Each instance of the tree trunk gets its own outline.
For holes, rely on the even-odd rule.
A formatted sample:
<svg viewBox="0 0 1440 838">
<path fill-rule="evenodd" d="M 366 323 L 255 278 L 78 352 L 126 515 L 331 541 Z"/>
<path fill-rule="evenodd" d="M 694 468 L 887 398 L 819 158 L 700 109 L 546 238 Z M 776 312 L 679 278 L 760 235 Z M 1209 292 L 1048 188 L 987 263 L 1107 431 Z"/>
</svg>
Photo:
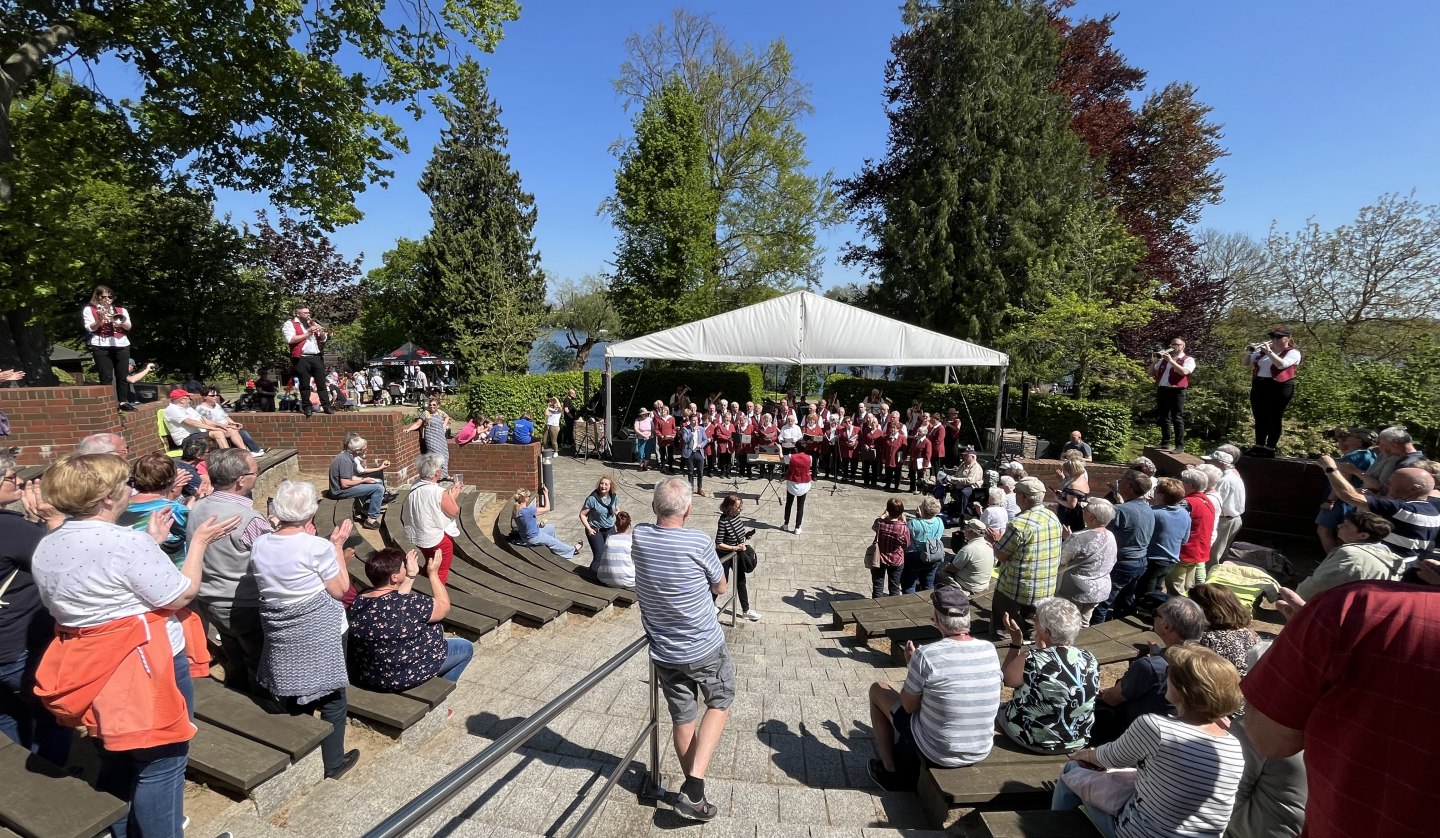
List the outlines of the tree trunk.
<svg viewBox="0 0 1440 838">
<path fill-rule="evenodd" d="M 572 369 L 574 371 L 583 371 L 588 361 L 589 355 L 598 341 L 588 338 L 584 341 L 571 345 L 577 354 Z"/>
<path fill-rule="evenodd" d="M 34 386 L 55 384 L 49 361 L 49 346 L 44 325 L 40 323 L 29 323 L 32 313 L 31 309 L 24 307 L 6 313 L 0 317 L 0 369 L 20 369 L 26 373 L 25 383 Z"/>
<path fill-rule="evenodd" d="M 18 46 L 13 54 L 6 56 L 0 66 L 0 163 L 10 163 L 14 158 L 10 126 L 10 105 L 14 97 L 43 65 L 46 59 L 57 52 L 73 40 L 76 34 L 76 25 L 72 20 L 53 25 L 30 40 Z M 9 204 L 12 188 L 8 178 L 0 173 L 0 204 Z"/>
</svg>

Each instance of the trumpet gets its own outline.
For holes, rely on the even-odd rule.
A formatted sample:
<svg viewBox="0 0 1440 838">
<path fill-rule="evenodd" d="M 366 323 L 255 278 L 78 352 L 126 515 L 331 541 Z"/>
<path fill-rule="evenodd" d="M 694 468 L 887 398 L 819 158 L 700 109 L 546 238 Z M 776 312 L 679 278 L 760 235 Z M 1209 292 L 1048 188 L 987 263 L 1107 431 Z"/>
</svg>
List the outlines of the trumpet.
<svg viewBox="0 0 1440 838">
<path fill-rule="evenodd" d="M 314 319 L 302 320 L 302 323 L 308 331 L 312 332 L 314 337 L 318 340 L 324 340 L 328 338 L 328 331 L 324 326 Z"/>
<path fill-rule="evenodd" d="M 1256 352 L 1269 347 L 1269 340 L 1262 341 L 1253 343 L 1247 345 L 1247 351 L 1252 352 Z"/>
</svg>

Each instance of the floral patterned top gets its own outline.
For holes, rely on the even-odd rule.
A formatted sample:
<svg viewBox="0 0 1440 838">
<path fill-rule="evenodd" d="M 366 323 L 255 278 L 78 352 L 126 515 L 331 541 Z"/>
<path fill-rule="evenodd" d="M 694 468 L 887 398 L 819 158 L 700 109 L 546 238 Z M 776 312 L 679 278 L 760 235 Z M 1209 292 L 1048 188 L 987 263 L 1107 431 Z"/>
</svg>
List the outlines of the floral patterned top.
<svg viewBox="0 0 1440 838">
<path fill-rule="evenodd" d="M 1198 644 L 1210 649 L 1230 661 L 1236 668 L 1242 677 L 1248 672 L 1247 654 L 1259 641 L 1258 635 L 1248 627 L 1239 629 L 1206 631 Z"/>
<path fill-rule="evenodd" d="M 1053 751 L 1073 751 L 1085 746 L 1091 734 L 1094 722 L 1094 710 L 1099 691 L 1099 663 L 1089 651 L 1074 645 L 1040 648 L 1031 647 L 1024 665 L 1023 682 L 1015 691 L 1012 699 L 1001 706 L 1001 721 L 1009 736 L 1019 743 L 1038 750 Z"/>
<path fill-rule="evenodd" d="M 446 645 L 441 625 L 428 622 L 434 605 L 431 597 L 418 593 L 402 594 L 392 591 L 378 597 L 357 597 L 349 608 L 350 636 L 349 644 L 351 674 L 357 684 L 374 690 L 395 692 L 412 688 L 435 676 L 446 658 Z"/>
</svg>

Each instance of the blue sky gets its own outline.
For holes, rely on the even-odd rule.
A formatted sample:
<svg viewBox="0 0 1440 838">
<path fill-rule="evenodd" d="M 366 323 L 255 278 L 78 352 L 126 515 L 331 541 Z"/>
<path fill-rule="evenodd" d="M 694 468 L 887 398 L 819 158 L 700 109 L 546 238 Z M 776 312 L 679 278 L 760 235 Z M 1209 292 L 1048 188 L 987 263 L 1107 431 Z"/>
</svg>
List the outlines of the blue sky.
<svg viewBox="0 0 1440 838">
<path fill-rule="evenodd" d="M 1440 168 L 1435 163 L 1440 124 L 1433 61 L 1440 48 L 1440 4 L 1429 0 L 1378 0 L 1364 4 L 1334 0 L 1208 0 L 1202 4 L 1158 0 L 1080 0 L 1074 12 L 1090 15 L 1119 12 L 1114 41 L 1130 62 L 1148 71 L 1153 88 L 1175 80 L 1192 81 L 1224 130 L 1224 201 L 1205 211 L 1201 225 L 1263 236 L 1273 220 L 1292 230 L 1312 216 L 1325 227 L 1345 223 L 1382 193 L 1415 189 L 1424 202 L 1440 202 Z M 530 0 L 493 55 L 481 56 L 508 129 L 512 160 L 538 205 L 537 239 L 544 267 L 556 279 L 603 270 L 615 247 L 612 229 L 595 211 L 614 184 L 610 143 L 628 134 L 631 118 L 610 85 L 623 58 L 625 35 L 667 19 L 675 3 L 616 0 L 603 3 Z M 815 111 L 804 123 L 813 170 L 848 177 L 868 158 L 884 154 L 883 74 L 891 36 L 900 29 L 899 0 L 728 0 L 687 6 L 691 11 L 710 12 L 736 41 L 760 45 L 782 36 L 794 54 L 798 75 L 811 85 Z M 428 203 L 415 184 L 438 136 L 440 120 L 432 115 L 418 124 L 404 119 L 412 151 L 391 165 L 397 172 L 388 189 L 373 188 L 360 198 L 365 220 L 333 234 L 338 248 L 373 268 L 398 236 L 421 237 L 428 228 Z M 838 264 L 839 248 L 857 235 L 848 224 L 827 231 L 824 286 L 859 280 L 859 273 Z M 219 209 L 246 220 L 263 201 L 248 196 L 224 196 Z"/>
</svg>

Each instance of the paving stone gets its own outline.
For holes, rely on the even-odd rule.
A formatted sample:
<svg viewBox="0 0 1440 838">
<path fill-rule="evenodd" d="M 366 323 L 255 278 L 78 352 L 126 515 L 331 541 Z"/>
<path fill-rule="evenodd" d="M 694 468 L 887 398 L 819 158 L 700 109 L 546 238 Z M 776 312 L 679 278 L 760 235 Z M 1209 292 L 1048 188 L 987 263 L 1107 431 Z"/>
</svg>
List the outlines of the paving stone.
<svg viewBox="0 0 1440 838">
<path fill-rule="evenodd" d="M 878 823 L 879 814 L 874 796 L 864 791 L 849 789 L 837 789 L 831 788 L 824 791 L 828 815 L 830 824 L 840 826 L 856 825 L 863 827 Z"/>
<path fill-rule="evenodd" d="M 783 787 L 778 790 L 778 800 L 780 812 L 781 823 L 810 824 L 828 824 L 825 793 L 821 789 Z"/>
</svg>

